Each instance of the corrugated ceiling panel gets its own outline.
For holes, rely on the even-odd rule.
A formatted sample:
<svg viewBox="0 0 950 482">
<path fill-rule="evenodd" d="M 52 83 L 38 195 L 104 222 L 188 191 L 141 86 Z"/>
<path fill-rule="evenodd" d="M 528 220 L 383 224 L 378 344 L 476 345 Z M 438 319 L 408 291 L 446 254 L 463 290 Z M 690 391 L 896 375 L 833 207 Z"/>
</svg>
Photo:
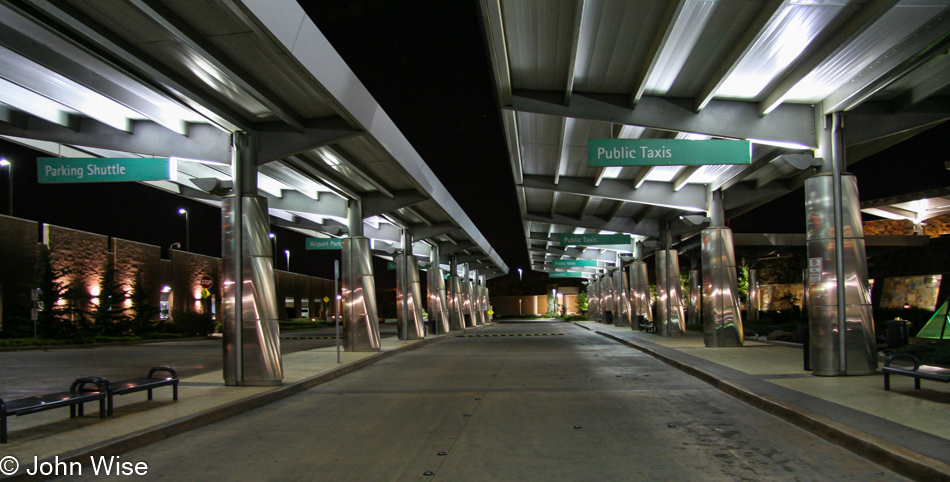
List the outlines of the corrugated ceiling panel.
<svg viewBox="0 0 950 482">
<path fill-rule="evenodd" d="M 710 15 L 698 39 L 687 53 L 687 57 L 671 85 L 664 89 L 657 87 L 647 89 L 648 94 L 691 98 L 697 96 L 708 80 L 717 70 L 733 47 L 737 43 L 757 14 L 768 3 L 763 1 L 725 0 L 716 2 L 705 2 L 713 7 Z"/>
<path fill-rule="evenodd" d="M 658 53 L 656 67 L 646 82 L 646 92 L 661 95 L 666 94 L 669 90 L 696 44 L 710 19 L 717 4 L 713 2 L 698 1 L 689 1 L 683 7 L 680 14 L 671 28 L 666 47 Z"/>
<path fill-rule="evenodd" d="M 564 91 L 566 86 L 572 39 L 575 5 L 573 1 L 524 0 L 504 3 L 502 12 L 507 42 L 512 88 L 519 89 Z"/>
<path fill-rule="evenodd" d="M 582 27 L 585 40 L 581 43 L 587 50 L 578 52 L 574 90 L 580 92 L 613 93 L 628 93 L 632 90 L 638 74 L 644 63 L 651 44 L 667 4 L 653 0 L 633 0 L 624 2 L 602 0 L 588 2 Z M 626 28 L 634 24 L 639 28 Z"/>
<path fill-rule="evenodd" d="M 748 55 L 722 85 L 716 93 L 715 97 L 746 100 L 759 100 L 765 88 L 792 64 L 825 27 L 833 26 L 832 22 L 840 22 L 854 13 L 859 6 L 844 6 L 839 1 L 832 4 L 793 4 L 785 7 L 773 23 L 766 27 L 766 32 L 752 48 Z"/>
<path fill-rule="evenodd" d="M 563 214 L 571 216 L 575 215 L 580 212 L 580 209 L 586 197 L 572 194 L 560 193 L 557 198 L 557 204 L 555 212 L 559 214 Z"/>
<path fill-rule="evenodd" d="M 897 44 L 946 9 L 946 5 L 926 7 L 921 6 L 907 7 L 898 6 L 890 10 L 877 22 L 869 28 L 851 44 L 820 65 L 793 88 L 785 100 L 789 102 L 817 102 L 825 98 L 860 73 L 863 69 L 889 50 L 891 46 Z"/>
<path fill-rule="evenodd" d="M 561 131 L 561 118 L 554 116 L 518 113 L 518 129 L 522 151 L 522 167 L 525 174 L 537 174 L 553 176 L 556 164 L 556 157 L 560 143 Z"/>
<path fill-rule="evenodd" d="M 525 191 L 526 204 L 529 212 L 550 212 L 551 204 L 551 192 L 549 191 L 526 188 Z"/>
</svg>

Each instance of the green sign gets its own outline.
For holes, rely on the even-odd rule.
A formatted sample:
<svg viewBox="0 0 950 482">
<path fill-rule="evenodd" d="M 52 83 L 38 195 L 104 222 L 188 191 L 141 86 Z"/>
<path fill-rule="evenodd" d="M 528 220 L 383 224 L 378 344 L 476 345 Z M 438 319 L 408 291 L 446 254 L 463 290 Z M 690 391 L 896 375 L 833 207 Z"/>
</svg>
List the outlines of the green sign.
<svg viewBox="0 0 950 482">
<path fill-rule="evenodd" d="M 699 140 L 673 139 L 588 139 L 588 166 L 641 166 L 696 165 L 751 164 L 751 142 L 746 140 L 727 140 L 721 139 Z"/>
<path fill-rule="evenodd" d="M 581 267 L 597 267 L 598 265 L 597 260 L 553 260 L 553 267 L 556 268 Z"/>
<path fill-rule="evenodd" d="M 584 273 L 578 272 L 549 272 L 549 278 L 585 278 Z"/>
<path fill-rule="evenodd" d="M 39 157 L 37 161 L 37 178 L 39 183 L 83 183 L 170 180 L 169 158 L 69 158 Z"/>
<path fill-rule="evenodd" d="M 342 239 L 326 238 L 306 238 L 305 250 L 338 250 L 342 249 Z"/>
<path fill-rule="evenodd" d="M 583 246 L 623 245 L 631 245 L 631 237 L 628 235 L 615 234 L 611 235 L 599 234 L 561 234 L 560 246 L 578 245 Z"/>
</svg>

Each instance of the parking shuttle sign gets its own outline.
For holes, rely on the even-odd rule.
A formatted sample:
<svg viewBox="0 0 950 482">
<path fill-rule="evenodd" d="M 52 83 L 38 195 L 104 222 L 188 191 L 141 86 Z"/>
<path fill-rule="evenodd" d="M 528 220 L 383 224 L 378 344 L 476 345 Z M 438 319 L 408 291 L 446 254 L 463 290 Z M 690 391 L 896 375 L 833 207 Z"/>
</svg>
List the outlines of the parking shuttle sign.
<svg viewBox="0 0 950 482">
<path fill-rule="evenodd" d="M 121 182 L 170 180 L 170 165 L 169 158 L 71 158 L 39 157 L 37 161 L 37 181 L 42 184 L 71 183 Z"/>
</svg>

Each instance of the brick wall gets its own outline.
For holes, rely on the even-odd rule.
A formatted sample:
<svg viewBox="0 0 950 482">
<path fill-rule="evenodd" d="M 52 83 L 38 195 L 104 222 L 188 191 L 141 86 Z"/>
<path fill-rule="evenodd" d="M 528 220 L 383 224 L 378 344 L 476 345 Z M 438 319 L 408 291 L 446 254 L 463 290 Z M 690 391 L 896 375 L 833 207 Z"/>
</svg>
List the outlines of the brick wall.
<svg viewBox="0 0 950 482">
<path fill-rule="evenodd" d="M 0 251 L 0 299 L 0 327 L 5 316 L 18 316 L 28 317 L 30 304 L 28 293 L 22 286 L 30 284 L 33 279 L 38 252 L 38 223 L 30 221 L 7 216 L 0 216 Z"/>
</svg>

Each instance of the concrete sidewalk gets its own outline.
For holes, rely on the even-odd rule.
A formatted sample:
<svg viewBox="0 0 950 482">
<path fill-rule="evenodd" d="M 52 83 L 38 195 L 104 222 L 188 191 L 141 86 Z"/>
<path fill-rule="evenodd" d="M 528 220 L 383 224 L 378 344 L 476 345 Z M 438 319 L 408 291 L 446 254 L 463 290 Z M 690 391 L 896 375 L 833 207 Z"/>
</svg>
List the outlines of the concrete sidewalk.
<svg viewBox="0 0 950 482">
<path fill-rule="evenodd" d="M 179 383 L 179 401 L 173 401 L 171 387 L 154 389 L 154 400 L 148 402 L 145 392 L 114 397 L 115 408 L 113 417 L 99 418 L 98 403 L 86 403 L 84 417 L 69 419 L 69 409 L 57 409 L 16 417 L 7 417 L 9 443 L 0 445 L 0 455 L 16 457 L 22 466 L 17 476 L 1 478 L 13 481 L 25 476 L 25 468 L 30 467 L 35 458 L 42 461 L 58 457 L 58 461 L 87 460 L 90 455 L 116 455 L 241 413 L 289 396 L 351 372 L 384 358 L 454 336 L 455 333 L 428 337 L 422 340 L 402 341 L 395 338 L 382 338 L 380 352 L 341 352 L 341 363 L 337 363 L 336 347 L 320 348 L 283 355 L 284 384 L 277 387 L 228 387 L 224 385 L 222 372 L 218 370 L 183 379 Z M 482 326 L 466 330 L 479 330 Z"/>
<path fill-rule="evenodd" d="M 844 377 L 817 377 L 803 370 L 803 354 L 801 348 L 747 340 L 743 348 L 705 348 L 702 333 L 691 332 L 681 337 L 666 337 L 595 322 L 576 322 L 575 324 L 648 353 L 754 406 L 787 420 L 824 438 L 907 476 L 920 480 L 950 480 L 950 391 L 940 383 L 923 381 L 921 390 L 915 390 L 911 377 L 891 377 L 891 391 L 883 390 L 883 375 Z"/>
</svg>

